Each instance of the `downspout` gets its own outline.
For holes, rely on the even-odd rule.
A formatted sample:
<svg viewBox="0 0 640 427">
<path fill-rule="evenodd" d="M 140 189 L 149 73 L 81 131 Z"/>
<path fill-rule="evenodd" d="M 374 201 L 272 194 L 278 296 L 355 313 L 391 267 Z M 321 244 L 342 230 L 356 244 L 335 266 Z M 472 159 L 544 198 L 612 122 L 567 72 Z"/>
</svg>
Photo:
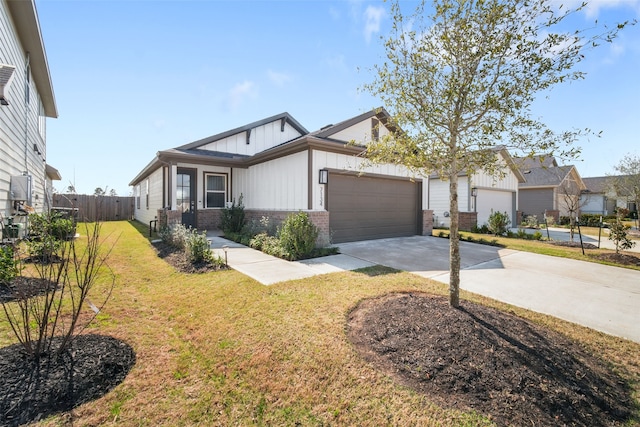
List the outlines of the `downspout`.
<svg viewBox="0 0 640 427">
<path fill-rule="evenodd" d="M 25 68 L 25 84 L 24 88 L 25 92 L 25 104 L 24 127 L 24 152 L 25 170 L 28 174 L 29 170 L 28 159 L 28 124 L 29 102 L 29 76 L 30 56 L 29 52 L 26 53 Z"/>
</svg>

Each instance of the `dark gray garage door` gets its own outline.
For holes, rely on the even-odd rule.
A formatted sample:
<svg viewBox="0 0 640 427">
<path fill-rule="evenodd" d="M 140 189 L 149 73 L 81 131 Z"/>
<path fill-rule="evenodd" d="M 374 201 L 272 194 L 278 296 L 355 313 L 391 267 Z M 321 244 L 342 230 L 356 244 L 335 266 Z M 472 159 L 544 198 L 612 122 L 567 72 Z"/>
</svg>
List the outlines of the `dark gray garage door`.
<svg viewBox="0 0 640 427">
<path fill-rule="evenodd" d="M 330 213 L 330 226 L 333 243 L 414 235 L 420 234 L 418 216 L 421 211 L 420 193 L 421 183 L 404 180 L 394 179 L 375 178 L 364 176 L 343 175 L 334 173 L 330 175 L 328 186 L 328 209 Z"/>
</svg>

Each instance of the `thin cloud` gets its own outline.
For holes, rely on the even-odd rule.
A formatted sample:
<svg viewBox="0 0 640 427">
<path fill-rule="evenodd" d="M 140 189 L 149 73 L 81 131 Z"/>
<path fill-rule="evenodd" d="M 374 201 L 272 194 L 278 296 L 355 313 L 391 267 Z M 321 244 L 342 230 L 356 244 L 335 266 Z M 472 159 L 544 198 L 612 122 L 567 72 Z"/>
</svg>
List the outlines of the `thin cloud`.
<svg viewBox="0 0 640 427">
<path fill-rule="evenodd" d="M 640 0 L 590 0 L 584 8 L 584 12 L 587 18 L 597 18 L 602 10 L 607 9 L 626 8 L 630 8 L 636 11 L 636 13 L 640 13 Z M 562 4 L 571 8 L 579 7 L 583 2 L 583 0 L 554 0 L 558 5 Z"/>
<path fill-rule="evenodd" d="M 253 99 L 257 98 L 257 88 L 254 82 L 246 80 L 244 82 L 236 84 L 234 87 L 229 90 L 227 97 L 227 104 L 230 110 L 235 110 L 241 106 L 245 101 L 249 99 Z"/>
<path fill-rule="evenodd" d="M 369 5 L 364 12 L 365 20 L 364 34 L 365 40 L 369 43 L 373 34 L 379 33 L 380 31 L 381 22 L 384 17 L 386 12 L 382 6 L 376 7 Z"/>
<path fill-rule="evenodd" d="M 269 80 L 275 85 L 279 87 L 283 86 L 288 82 L 292 80 L 292 76 L 288 74 L 284 73 L 277 72 L 272 70 L 268 70 L 267 73 Z"/>
</svg>

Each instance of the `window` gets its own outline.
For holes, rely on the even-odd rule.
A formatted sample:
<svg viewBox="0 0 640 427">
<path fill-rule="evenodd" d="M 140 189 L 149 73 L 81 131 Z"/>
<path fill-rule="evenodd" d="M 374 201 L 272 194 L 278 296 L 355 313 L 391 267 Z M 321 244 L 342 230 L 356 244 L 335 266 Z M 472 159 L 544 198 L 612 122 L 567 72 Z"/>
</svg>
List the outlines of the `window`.
<svg viewBox="0 0 640 427">
<path fill-rule="evenodd" d="M 139 209 L 140 209 L 140 185 L 138 185 L 135 187 L 136 201 L 136 208 Z"/>
<path fill-rule="evenodd" d="M 224 208 L 227 199 L 226 182 L 226 175 L 214 174 L 205 174 L 205 181 L 206 183 L 205 188 L 206 208 Z"/>
<path fill-rule="evenodd" d="M 148 211 L 149 207 L 149 191 L 150 183 L 148 178 L 146 181 L 146 208 Z"/>
</svg>

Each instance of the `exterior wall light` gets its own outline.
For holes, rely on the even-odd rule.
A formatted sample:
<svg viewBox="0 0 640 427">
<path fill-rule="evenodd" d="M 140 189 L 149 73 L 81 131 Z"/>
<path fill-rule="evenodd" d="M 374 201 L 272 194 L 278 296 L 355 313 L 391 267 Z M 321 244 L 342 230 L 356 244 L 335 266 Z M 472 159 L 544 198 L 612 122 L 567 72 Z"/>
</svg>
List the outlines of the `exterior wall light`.
<svg viewBox="0 0 640 427">
<path fill-rule="evenodd" d="M 326 169 L 320 169 L 319 172 L 319 184 L 328 184 L 328 174 L 330 172 Z"/>
<path fill-rule="evenodd" d="M 476 187 L 472 187 L 471 190 L 471 195 L 474 199 L 474 212 L 477 212 L 477 202 L 478 188 Z"/>
</svg>

